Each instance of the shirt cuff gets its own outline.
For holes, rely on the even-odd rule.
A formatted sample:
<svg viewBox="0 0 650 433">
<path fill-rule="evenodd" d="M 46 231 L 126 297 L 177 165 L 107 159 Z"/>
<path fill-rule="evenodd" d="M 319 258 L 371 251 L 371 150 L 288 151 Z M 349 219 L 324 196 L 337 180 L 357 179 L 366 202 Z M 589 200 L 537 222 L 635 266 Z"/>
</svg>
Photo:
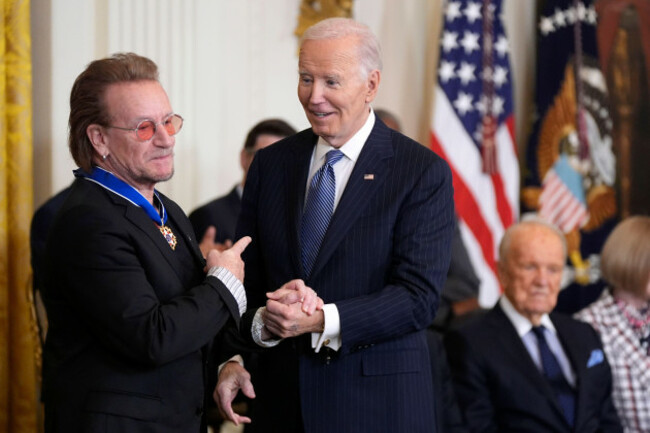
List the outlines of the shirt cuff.
<svg viewBox="0 0 650 433">
<path fill-rule="evenodd" d="M 239 363 L 243 368 L 244 366 L 244 361 L 241 355 L 240 354 L 236 354 L 229 359 L 218 366 L 218 375 L 219 375 L 224 366 L 229 362 L 235 362 Z"/>
<path fill-rule="evenodd" d="M 314 348 L 316 353 L 318 353 L 323 345 L 335 350 L 339 350 L 341 346 L 340 327 L 340 319 L 337 307 L 333 304 L 326 304 L 323 306 L 324 322 L 324 329 L 322 333 L 312 333 L 312 348 Z"/>
<path fill-rule="evenodd" d="M 251 331 L 252 337 L 255 343 L 262 347 L 270 348 L 275 346 L 279 344 L 283 339 L 262 340 L 262 329 L 264 325 L 262 318 L 262 313 L 265 309 L 265 307 L 260 307 L 256 312 L 252 322 Z"/>
<path fill-rule="evenodd" d="M 244 287 L 241 281 L 234 276 L 229 270 L 224 267 L 212 267 L 208 272 L 208 276 L 212 276 L 217 278 L 225 285 L 236 301 L 239 309 L 240 317 L 243 315 L 247 308 L 247 301 Z"/>
</svg>

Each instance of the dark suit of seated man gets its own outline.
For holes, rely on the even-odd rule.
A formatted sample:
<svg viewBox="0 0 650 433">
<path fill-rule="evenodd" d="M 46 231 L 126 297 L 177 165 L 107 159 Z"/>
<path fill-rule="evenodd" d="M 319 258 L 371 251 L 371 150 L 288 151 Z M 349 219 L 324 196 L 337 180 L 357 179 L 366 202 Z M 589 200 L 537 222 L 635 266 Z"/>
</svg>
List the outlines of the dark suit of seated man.
<svg viewBox="0 0 650 433">
<path fill-rule="evenodd" d="M 562 234 L 541 221 L 526 221 L 513 226 L 506 231 L 500 247 L 499 277 L 504 293 L 497 305 L 483 316 L 457 330 L 449 331 L 445 340 L 452 374 L 463 416 L 471 432 L 623 432 L 611 398 L 612 382 L 610 367 L 603 353 L 601 342 L 592 327 L 559 313 L 550 313 L 556 304 L 566 255 L 566 245 Z"/>
<path fill-rule="evenodd" d="M 210 233 L 214 243 L 227 245 L 234 240 L 237 221 L 241 208 L 241 199 L 248 170 L 257 151 L 266 147 L 285 137 L 295 134 L 297 131 L 282 119 L 266 119 L 257 123 L 248 133 L 240 154 L 240 164 L 244 174 L 242 182 L 234 187 L 227 195 L 217 198 L 194 210 L 189 216 L 197 240 L 202 240 L 211 226 L 216 228 L 214 234 Z"/>
</svg>

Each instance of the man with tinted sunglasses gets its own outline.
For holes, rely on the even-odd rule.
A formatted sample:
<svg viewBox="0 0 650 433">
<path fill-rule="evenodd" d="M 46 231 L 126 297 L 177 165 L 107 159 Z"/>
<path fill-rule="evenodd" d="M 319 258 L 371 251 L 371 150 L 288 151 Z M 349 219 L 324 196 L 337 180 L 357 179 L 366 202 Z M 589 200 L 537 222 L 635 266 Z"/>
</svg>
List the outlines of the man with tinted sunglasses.
<svg viewBox="0 0 650 433">
<path fill-rule="evenodd" d="M 43 393 L 46 432 L 205 432 L 204 411 L 209 348 L 214 337 L 227 322 L 238 323 L 248 304 L 242 285 L 244 270 L 240 255 L 251 240 L 247 236 L 225 251 L 210 250 L 204 258 L 194 238 L 191 224 L 179 206 L 155 189 L 156 184 L 173 176 L 175 136 L 182 128 L 183 118 L 172 110 L 168 97 L 158 80 L 157 66 L 148 59 L 128 52 L 92 62 L 77 78 L 70 96 L 69 148 L 78 167 L 74 183 L 51 228 L 46 250 L 43 296 L 50 324 L 44 350 Z"/>
</svg>

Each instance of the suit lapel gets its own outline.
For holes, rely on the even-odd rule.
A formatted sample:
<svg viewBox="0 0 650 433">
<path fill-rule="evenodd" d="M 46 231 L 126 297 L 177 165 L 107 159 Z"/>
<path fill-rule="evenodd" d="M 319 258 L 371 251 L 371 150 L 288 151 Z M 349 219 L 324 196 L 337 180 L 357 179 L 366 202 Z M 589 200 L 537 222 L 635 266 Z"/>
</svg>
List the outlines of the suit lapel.
<svg viewBox="0 0 650 433">
<path fill-rule="evenodd" d="M 546 386 L 550 392 L 550 387 L 546 384 L 544 379 L 531 357 L 521 338 L 508 318 L 497 303 L 494 312 L 494 319 L 495 329 L 501 330 L 501 332 L 495 332 L 502 350 L 511 360 L 513 366 L 521 372 L 523 376 L 527 378 L 535 389 L 542 389 Z M 506 333 L 502 330 L 507 329 Z"/>
<path fill-rule="evenodd" d="M 301 259 L 300 229 L 302 216 L 303 207 L 306 191 L 306 185 L 312 153 L 318 138 L 315 134 L 311 133 L 310 138 L 311 142 L 309 144 L 303 140 L 299 140 L 293 143 L 290 157 L 285 161 L 284 172 L 287 173 L 287 184 L 288 196 L 286 214 L 288 215 L 286 228 L 289 242 L 293 267 L 297 270 L 299 275 L 305 277 Z"/>
<path fill-rule="evenodd" d="M 170 266 L 177 274 L 179 278 L 183 278 L 178 272 L 178 261 L 174 255 L 174 252 L 156 225 L 141 208 L 134 206 L 123 201 L 118 202 L 118 197 L 110 194 L 115 202 L 125 206 L 125 217 L 130 222 L 149 238 L 155 246 L 161 253 Z M 195 245 L 189 249 L 193 250 L 197 248 L 195 243 L 189 240 L 186 230 L 179 222 L 178 214 L 175 210 L 170 213 L 168 208 L 169 217 L 173 219 L 176 225 L 179 229 L 174 233 L 177 236 L 182 236 L 189 245 Z M 196 258 L 197 252 L 193 251 L 192 255 Z M 168 201 L 164 202 L 167 208 Z M 198 255 L 202 257 L 199 250 Z"/>
<path fill-rule="evenodd" d="M 554 409 L 560 421 L 566 424 L 562 410 L 550 385 L 539 370 L 537 366 L 532 359 L 526 347 L 510 321 L 498 304 L 494 309 L 495 333 L 498 337 L 500 348 L 511 360 L 510 364 L 520 371 L 521 374 L 531 382 L 532 388 L 538 390 Z M 502 331 L 507 328 L 507 332 Z"/>
<path fill-rule="evenodd" d="M 362 150 L 351 174 L 345 189 L 333 215 L 321 246 L 312 271 L 312 275 L 317 274 L 327 262 L 356 219 L 362 214 L 364 209 L 386 179 L 390 172 L 390 162 L 393 155 L 390 130 L 377 120 L 373 129 Z M 368 179 L 366 175 L 372 175 L 372 179 Z"/>
<path fill-rule="evenodd" d="M 205 260 L 198 244 L 199 240 L 192 237 L 194 232 L 189 220 L 181 209 L 164 195 L 160 194 L 168 214 L 168 216 L 174 223 L 177 228 L 179 233 L 175 233 L 176 236 L 180 236 L 183 238 L 199 268 L 203 268 L 205 265 Z"/>
</svg>

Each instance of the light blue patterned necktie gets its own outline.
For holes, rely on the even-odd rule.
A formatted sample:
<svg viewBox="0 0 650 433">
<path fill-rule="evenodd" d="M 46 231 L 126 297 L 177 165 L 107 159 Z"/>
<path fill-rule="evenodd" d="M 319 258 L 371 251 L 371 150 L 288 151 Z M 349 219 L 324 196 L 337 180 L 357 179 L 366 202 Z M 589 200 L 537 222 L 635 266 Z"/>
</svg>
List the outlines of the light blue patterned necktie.
<svg viewBox="0 0 650 433">
<path fill-rule="evenodd" d="M 333 166 L 344 156 L 340 150 L 331 150 L 326 155 L 326 161 L 313 177 L 310 184 L 301 224 L 301 249 L 302 261 L 306 276 L 310 275 L 334 209 L 335 191 L 336 184 Z"/>
</svg>

